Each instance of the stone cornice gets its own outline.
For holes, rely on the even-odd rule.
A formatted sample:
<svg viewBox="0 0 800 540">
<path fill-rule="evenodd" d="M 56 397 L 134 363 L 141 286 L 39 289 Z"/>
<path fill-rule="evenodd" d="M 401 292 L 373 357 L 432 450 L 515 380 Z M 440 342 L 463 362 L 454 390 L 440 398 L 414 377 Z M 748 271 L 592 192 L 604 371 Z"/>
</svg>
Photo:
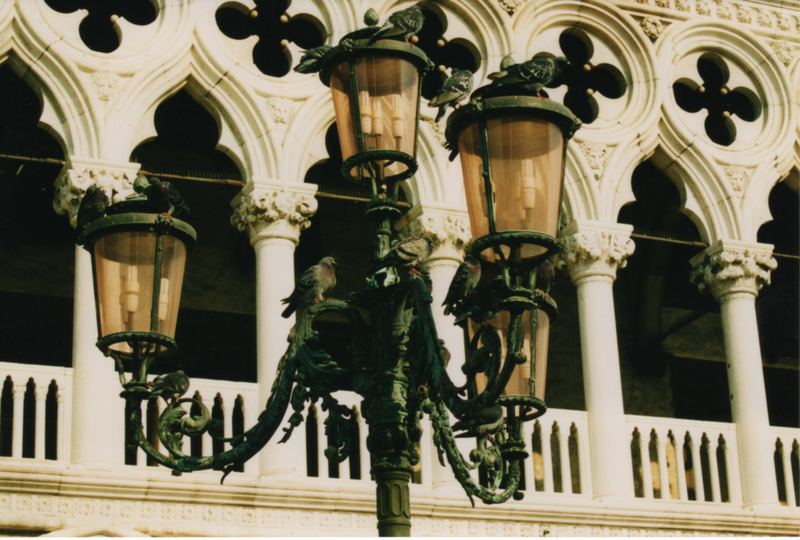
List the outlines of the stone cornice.
<svg viewBox="0 0 800 540">
<path fill-rule="evenodd" d="M 755 296 L 762 287 L 769 284 L 771 271 L 777 267 L 776 261 L 772 256 L 773 246 L 766 244 L 750 243 L 728 240 L 720 240 L 690 260 L 693 270 L 690 278 L 698 287 L 700 291 L 709 290 L 717 300 L 736 293 L 745 293 Z"/>
<path fill-rule="evenodd" d="M 233 211 L 231 222 L 238 230 L 250 232 L 251 243 L 264 238 L 279 237 L 286 238 L 298 242 L 300 232 L 309 227 L 318 207 L 315 185 L 250 184 L 232 201 Z"/>
<path fill-rule="evenodd" d="M 118 202 L 133 194 L 133 182 L 140 168 L 140 164 L 134 163 L 116 163 L 94 160 L 71 159 L 64 168 L 54 182 L 54 192 L 53 207 L 56 213 L 67 216 L 72 226 L 76 226 L 77 211 L 81 200 L 87 189 L 92 185 L 97 186 L 104 190 L 112 203 Z"/>
<path fill-rule="evenodd" d="M 414 236 L 423 235 L 433 239 L 433 252 L 429 260 L 444 259 L 463 260 L 463 249 L 471 239 L 471 233 L 469 219 L 467 212 L 429 208 L 418 208 L 409 212 L 408 218 L 401 221 L 398 225 L 405 235 Z"/>
<path fill-rule="evenodd" d="M 617 269 L 625 267 L 627 258 L 634 252 L 635 244 L 630 238 L 633 226 L 622 224 L 607 224 L 581 220 L 570 223 L 562 232 L 558 238 L 563 251 L 560 259 L 559 266 L 566 267 L 575 283 L 590 277 L 603 277 L 613 280 L 616 276 Z"/>
</svg>

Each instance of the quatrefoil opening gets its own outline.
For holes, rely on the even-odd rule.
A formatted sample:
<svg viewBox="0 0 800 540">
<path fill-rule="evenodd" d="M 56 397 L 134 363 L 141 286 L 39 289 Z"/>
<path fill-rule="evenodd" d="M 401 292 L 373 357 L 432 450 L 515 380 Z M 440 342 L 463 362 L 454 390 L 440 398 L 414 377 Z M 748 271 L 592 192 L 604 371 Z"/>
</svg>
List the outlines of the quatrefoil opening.
<svg viewBox="0 0 800 540">
<path fill-rule="evenodd" d="M 45 0 L 46 4 L 52 9 L 61 13 L 72 13 L 79 9 L 85 9 L 88 13 L 82 20 L 79 26 L 79 35 L 86 46 L 97 52 L 110 53 L 117 49 L 121 42 L 120 30 L 116 22 L 118 18 L 122 18 L 134 24 L 145 25 L 152 23 L 158 15 L 158 6 L 151 0 Z"/>
<path fill-rule="evenodd" d="M 291 4 L 291 0 L 256 0 L 255 8 L 251 9 L 237 2 L 227 2 L 216 11 L 216 22 L 223 34 L 232 39 L 240 40 L 257 35 L 258 40 L 252 51 L 253 64 L 264 74 L 280 78 L 290 72 L 293 61 L 288 48 L 289 43 L 294 43 L 302 49 L 308 49 L 324 45 L 327 34 L 322 23 L 308 14 L 290 15 L 286 12 Z"/>
<path fill-rule="evenodd" d="M 568 59 L 568 64 L 560 81 L 552 88 L 565 84 L 568 89 L 564 96 L 563 103 L 585 124 L 590 124 L 597 119 L 599 112 L 599 105 L 594 95 L 598 93 L 606 98 L 615 99 L 622 97 L 626 90 L 627 84 L 621 70 L 612 64 L 606 63 L 593 64 L 591 60 L 594 56 L 594 48 L 591 38 L 581 29 L 573 27 L 565 30 L 559 35 L 559 43 L 562 53 Z"/>
<path fill-rule="evenodd" d="M 706 109 L 708 113 L 704 125 L 706 133 L 713 142 L 727 147 L 735 141 L 737 134 L 736 126 L 732 119 L 734 115 L 747 122 L 752 122 L 759 118 L 763 108 L 760 100 L 754 91 L 742 86 L 731 89 L 728 85 L 730 71 L 725 61 L 717 53 L 707 52 L 701 55 L 697 62 L 697 70 L 702 82 L 698 83 L 690 78 L 681 78 L 673 84 L 674 97 L 679 107 L 688 112 L 693 113 Z"/>
<path fill-rule="evenodd" d="M 432 3 L 422 3 L 418 5 L 425 16 L 425 21 L 422 29 L 417 36 L 419 41 L 415 45 L 425 52 L 437 68 L 428 73 L 422 80 L 422 96 L 427 99 L 431 99 L 438 94 L 442 84 L 447 78 L 452 69 L 465 69 L 473 73 L 477 71 L 481 61 L 478 49 L 473 43 L 461 38 L 447 40 L 444 36 L 448 26 L 447 18 L 444 12 Z"/>
</svg>

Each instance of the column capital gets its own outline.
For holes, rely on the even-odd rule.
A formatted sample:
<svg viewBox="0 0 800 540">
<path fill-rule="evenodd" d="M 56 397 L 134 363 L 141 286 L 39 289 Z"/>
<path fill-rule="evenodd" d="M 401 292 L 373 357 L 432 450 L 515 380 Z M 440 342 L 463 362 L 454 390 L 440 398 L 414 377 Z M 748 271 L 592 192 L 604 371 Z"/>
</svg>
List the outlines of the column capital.
<svg viewBox="0 0 800 540">
<path fill-rule="evenodd" d="M 627 263 L 627 258 L 635 251 L 635 245 L 630 237 L 633 229 L 631 225 L 623 224 L 609 224 L 584 220 L 574 221 L 566 226 L 559 236 L 559 243 L 563 250 L 560 259 L 560 266 L 567 268 L 574 283 L 592 277 L 602 277 L 614 281 L 618 268 L 624 268 Z"/>
<path fill-rule="evenodd" d="M 696 284 L 701 292 L 708 289 L 717 300 L 736 293 L 743 293 L 755 296 L 762 287 L 769 284 L 771 271 L 777 267 L 777 262 L 772 256 L 773 246 L 768 244 L 743 242 L 734 240 L 719 240 L 690 260 L 693 270 L 690 276 L 691 281 Z"/>
<path fill-rule="evenodd" d="M 463 260 L 464 249 L 471 238 L 470 224 L 468 214 L 463 211 L 421 207 L 415 207 L 396 226 L 406 234 L 412 236 L 428 236 L 433 242 L 433 251 L 428 260 L 430 262 L 442 259 L 459 262 Z"/>
<path fill-rule="evenodd" d="M 256 184 L 248 184 L 232 203 L 233 211 L 231 218 L 232 225 L 242 232 L 247 231 L 253 244 L 260 240 L 271 238 L 282 238 L 297 243 L 301 232 L 309 227 L 318 205 L 315 195 L 318 186 L 307 184 L 288 185 L 260 183 Z"/>
<path fill-rule="evenodd" d="M 72 226 L 76 227 L 77 211 L 81 200 L 86 191 L 90 186 L 94 185 L 103 189 L 111 202 L 115 203 L 125 199 L 134 193 L 133 184 L 141 165 L 137 163 L 125 162 L 112 162 L 100 160 L 76 158 L 71 157 L 54 182 L 54 191 L 53 208 L 57 214 L 67 216 Z"/>
</svg>

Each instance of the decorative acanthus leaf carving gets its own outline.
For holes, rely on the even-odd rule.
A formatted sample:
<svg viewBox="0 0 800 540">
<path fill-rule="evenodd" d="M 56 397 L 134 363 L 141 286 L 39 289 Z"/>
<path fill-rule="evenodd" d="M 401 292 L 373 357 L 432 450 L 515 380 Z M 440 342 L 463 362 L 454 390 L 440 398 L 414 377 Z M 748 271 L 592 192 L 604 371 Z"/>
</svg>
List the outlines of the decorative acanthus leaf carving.
<svg viewBox="0 0 800 540">
<path fill-rule="evenodd" d="M 635 0 L 639 4 L 646 5 L 666 11 L 672 11 L 691 14 L 695 13 L 701 16 L 715 16 L 720 19 L 733 21 L 765 28 L 775 28 L 787 32 L 794 31 L 798 18 L 793 16 L 777 3 L 773 10 L 768 7 L 754 6 L 742 0 L 684 0 Z M 645 18 L 651 18 L 650 14 Z"/>
<path fill-rule="evenodd" d="M 499 3 L 502 9 L 504 9 L 509 15 L 513 15 L 520 7 L 529 0 L 498 0 Z"/>
<path fill-rule="evenodd" d="M 74 164 L 69 168 L 65 168 L 54 182 L 54 193 L 53 208 L 57 214 L 68 216 L 71 226 L 76 226 L 77 210 L 81 200 L 87 189 L 92 185 L 96 185 L 105 192 L 111 203 L 120 202 L 133 194 L 133 182 L 136 176 L 139 165 L 132 165 L 126 167 L 98 164 L 84 165 Z"/>
<path fill-rule="evenodd" d="M 755 295 L 763 286 L 769 284 L 771 271 L 777 267 L 777 263 L 772 254 L 772 246 L 760 244 L 745 244 L 727 241 L 720 241 L 692 259 L 691 263 L 694 268 L 690 276 L 691 281 L 696 284 L 701 292 L 707 289 L 717 298 L 736 292 L 747 292 Z"/>
<path fill-rule="evenodd" d="M 288 124 L 294 116 L 299 107 L 299 103 L 297 101 L 281 97 L 273 97 L 266 100 L 267 109 L 271 118 L 275 124 L 284 125 Z"/>
<path fill-rule="evenodd" d="M 409 224 L 405 232 L 409 236 L 426 236 L 432 239 L 434 251 L 441 248 L 452 250 L 460 255 L 471 238 L 471 233 L 469 221 L 466 215 L 455 213 L 425 210 L 423 214 Z"/>
<path fill-rule="evenodd" d="M 647 16 L 641 20 L 640 24 L 644 32 L 652 41 L 656 41 L 664 31 L 664 25 L 659 17 Z"/>
<path fill-rule="evenodd" d="M 289 187 L 281 186 L 257 186 L 242 195 L 234 202 L 234 211 L 231 218 L 232 225 L 241 231 L 247 231 L 249 227 L 283 221 L 293 226 L 300 232 L 310 227 L 310 221 L 317 209 L 318 203 L 313 193 L 305 190 L 294 190 Z"/>
<path fill-rule="evenodd" d="M 566 227 L 562 235 L 559 239 L 562 249 L 562 254 L 558 265 L 567 269 L 574 280 L 591 275 L 605 275 L 615 277 L 617 268 L 624 268 L 627 263 L 627 258 L 635 251 L 635 244 L 630 238 L 630 229 L 626 227 L 615 228 L 615 227 L 590 226 L 573 223 Z"/>
<path fill-rule="evenodd" d="M 98 71 L 92 73 L 90 79 L 98 97 L 101 101 L 106 102 L 110 101 L 113 97 L 121 83 L 122 77 L 115 73 L 107 71 Z"/>
</svg>

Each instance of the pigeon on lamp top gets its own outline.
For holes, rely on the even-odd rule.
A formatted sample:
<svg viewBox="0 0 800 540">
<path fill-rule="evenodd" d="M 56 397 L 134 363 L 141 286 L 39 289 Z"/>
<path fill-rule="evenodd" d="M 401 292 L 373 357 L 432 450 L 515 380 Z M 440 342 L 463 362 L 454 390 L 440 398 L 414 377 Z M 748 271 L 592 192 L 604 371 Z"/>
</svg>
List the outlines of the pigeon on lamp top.
<svg viewBox="0 0 800 540">
<path fill-rule="evenodd" d="M 102 189 L 95 185 L 91 185 L 86 191 L 80 203 L 77 213 L 77 231 L 82 231 L 85 226 L 92 221 L 105 215 L 106 210 L 110 202 L 108 197 Z"/>
<path fill-rule="evenodd" d="M 458 421 L 452 426 L 452 431 L 464 431 L 456 436 L 460 438 L 492 434 L 502 427 L 504 420 L 502 405 L 497 404 L 478 411 L 474 416 L 469 416 Z"/>
<path fill-rule="evenodd" d="M 336 278 L 335 271 L 337 264 L 334 258 L 329 256 L 321 259 L 318 264 L 311 267 L 306 270 L 299 279 L 294 289 L 290 295 L 282 300 L 282 303 L 288 305 L 282 313 L 283 318 L 287 318 L 300 307 L 313 301 L 320 301 L 324 299 L 324 294 L 336 285 Z"/>
<path fill-rule="evenodd" d="M 136 192 L 144 195 L 147 199 L 152 211 L 157 213 L 168 214 L 173 217 L 180 217 L 189 214 L 190 210 L 177 190 L 171 183 L 162 181 L 157 177 L 146 177 L 140 174 L 134 181 L 133 187 Z"/>
<path fill-rule="evenodd" d="M 480 262 L 472 258 L 466 258 L 457 269 L 452 280 L 445 299 L 442 305 L 445 306 L 444 311 L 445 314 L 451 314 L 459 303 L 473 290 L 480 280 L 481 276 L 481 267 Z"/>
<path fill-rule="evenodd" d="M 440 108 L 434 122 L 439 122 L 445 114 L 447 105 L 455 106 L 463 99 L 468 96 L 472 89 L 472 72 L 462 69 L 456 69 L 452 73 L 444 82 L 438 94 L 428 102 L 428 106 Z"/>
<path fill-rule="evenodd" d="M 329 45 L 323 45 L 305 51 L 294 71 L 305 74 L 318 72 L 322 67 L 320 63 L 321 59 L 333 48 Z"/>
<path fill-rule="evenodd" d="M 368 42 L 371 44 L 380 39 L 393 38 L 401 39 L 408 41 L 410 37 L 419 33 L 423 26 L 425 20 L 422 10 L 415 5 L 390 15 L 386 23 L 374 33 Z"/>
<path fill-rule="evenodd" d="M 395 245 L 386 255 L 381 262 L 381 266 L 394 266 L 411 269 L 423 263 L 430 255 L 433 248 L 433 244 L 431 239 L 427 237 L 414 237 L 402 241 Z"/>
<path fill-rule="evenodd" d="M 508 64 L 510 57 L 505 57 L 501 66 L 501 71 L 490 74 L 488 78 L 502 82 L 507 77 L 515 78 L 532 84 L 537 94 L 544 86 L 557 86 L 562 79 L 564 71 L 568 63 L 567 58 L 557 57 L 547 53 L 542 53 L 525 62 L 518 64 Z"/>
<path fill-rule="evenodd" d="M 549 292 L 555 273 L 555 267 L 551 260 L 547 259 L 540 264 L 537 270 L 537 280 L 536 287 L 546 293 Z"/>
<path fill-rule="evenodd" d="M 150 398 L 154 398 L 160 396 L 166 400 L 171 399 L 176 399 L 185 394 L 189 388 L 189 377 L 181 370 L 168 373 L 159 376 L 149 383 L 151 390 Z"/>
</svg>

